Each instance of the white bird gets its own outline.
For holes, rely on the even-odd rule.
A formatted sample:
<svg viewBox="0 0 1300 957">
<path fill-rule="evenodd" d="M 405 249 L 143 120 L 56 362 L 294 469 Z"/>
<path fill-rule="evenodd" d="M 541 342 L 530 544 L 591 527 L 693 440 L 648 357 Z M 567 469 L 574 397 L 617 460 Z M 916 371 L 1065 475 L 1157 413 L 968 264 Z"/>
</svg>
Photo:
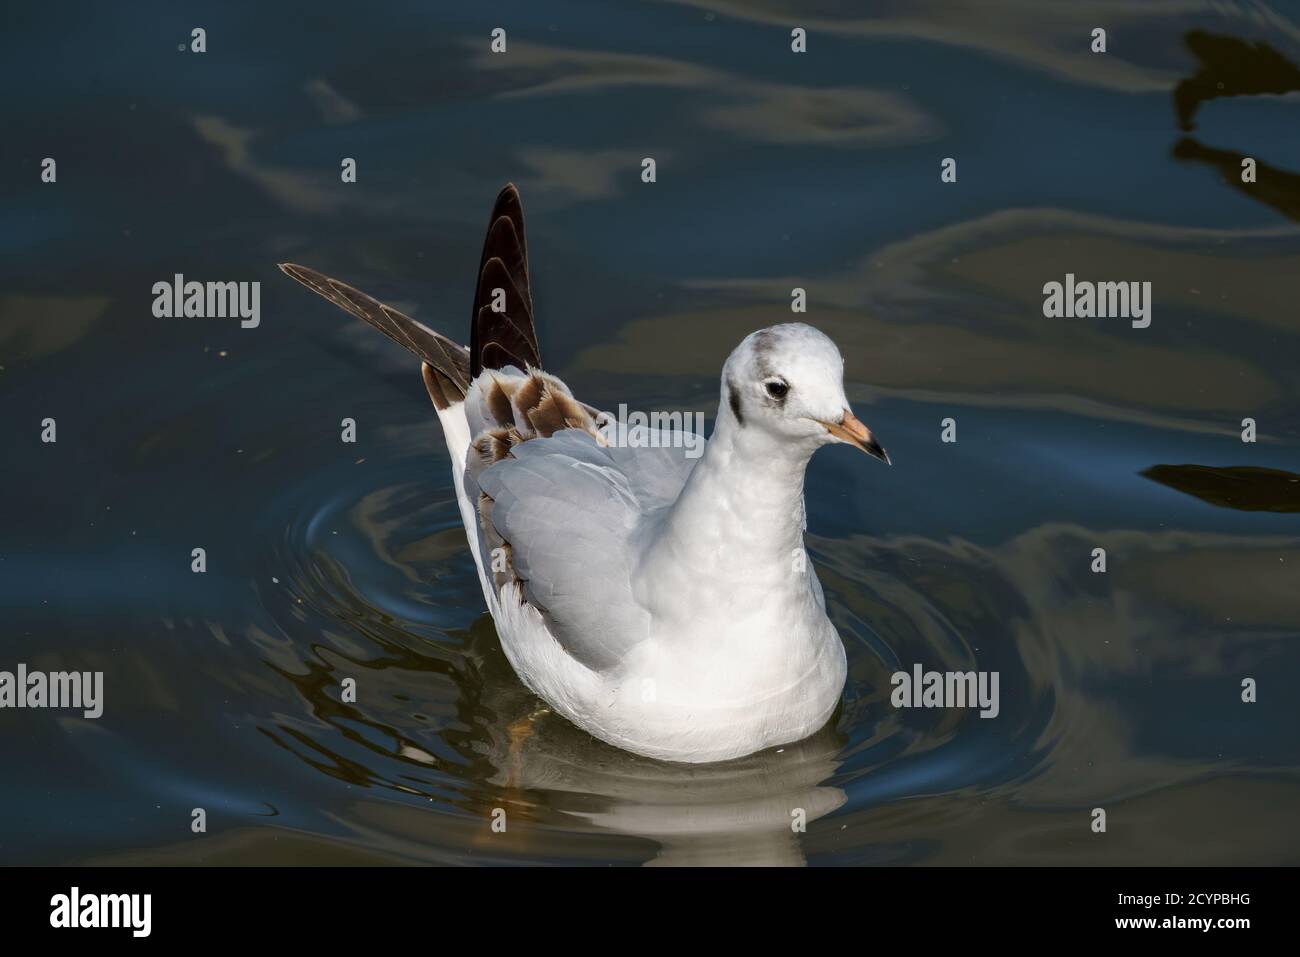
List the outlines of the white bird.
<svg viewBox="0 0 1300 957">
<path fill-rule="evenodd" d="M 640 428 L 611 443 L 602 413 L 576 400 L 564 382 L 543 371 L 534 329 L 523 218 L 518 191 L 508 184 L 497 197 L 482 255 L 468 349 L 337 280 L 300 265 L 280 264 L 285 272 L 420 356 L 425 384 L 443 427 L 465 529 L 505 655 L 524 684 L 570 722 L 612 745 L 651 758 L 694 763 L 726 760 L 802 739 L 822 728 L 837 707 L 846 678 L 845 648 L 826 614 L 823 592 L 804 550 L 804 474 L 812 453 L 825 444 L 843 442 L 890 462 L 871 432 L 850 412 L 843 388 L 843 359 L 831 339 L 805 323 L 781 324 L 749 334 L 723 363 L 718 419 L 701 457 L 687 455 L 702 439 Z"/>
</svg>

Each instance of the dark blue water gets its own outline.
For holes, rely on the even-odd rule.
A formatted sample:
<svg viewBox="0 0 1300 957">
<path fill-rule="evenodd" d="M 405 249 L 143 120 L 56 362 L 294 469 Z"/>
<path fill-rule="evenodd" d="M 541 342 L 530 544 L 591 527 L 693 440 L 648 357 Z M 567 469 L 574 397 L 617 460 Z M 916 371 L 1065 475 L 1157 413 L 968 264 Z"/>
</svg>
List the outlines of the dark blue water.
<svg viewBox="0 0 1300 957">
<path fill-rule="evenodd" d="M 1300 12 L 1293 4 L 1225 3 L 1200 11 L 1148 4 L 804 4 L 764 3 L 314 4 L 311 12 L 170 3 L 6 10 L 0 190 L 0 668 L 103 670 L 105 714 L 0 709 L 0 862 L 329 863 L 367 862 L 1212 864 L 1300 862 L 1300 492 Z M 521 186 L 544 361 L 596 407 L 716 411 L 720 363 L 746 332 L 791 317 L 790 289 L 807 288 L 810 320 L 842 347 L 849 398 L 895 459 L 892 470 L 840 448 L 818 454 L 808 478 L 809 547 L 849 654 L 850 679 L 837 719 L 813 739 L 726 765 L 684 768 L 621 754 L 544 712 L 504 662 L 459 523 L 443 440 L 410 355 L 279 274 L 275 262 L 296 260 L 337 276 L 463 341 L 490 201 L 507 180 Z M 1001 714 L 892 708 L 889 676 L 912 667 L 1000 672 Z M 262 283 L 261 324 L 153 317 L 151 286 L 173 277 Z M 1153 283 L 1153 323 L 1043 317 L 1042 286 L 1065 277 Z M 207 29 L 208 53 L 178 51 L 196 25 Z M 789 52 L 794 25 L 808 28 L 808 54 Z M 507 54 L 489 55 L 489 32 L 507 28 Z M 1108 28 L 1108 53 L 1089 52 L 1092 27 Z M 1258 182 L 1240 183 L 1241 156 L 1258 160 Z M 359 442 L 339 442 L 342 418 L 357 420 Z M 958 159 L 957 183 L 939 181 L 942 158 Z M 358 182 L 340 183 L 342 158 L 358 160 Z M 192 548 L 207 549 L 208 573 L 190 572 Z M 644 156 L 657 158 L 658 182 L 640 182 Z M 40 182 L 42 158 L 57 159 L 57 183 Z M 191 832 L 192 809 L 206 809 L 208 833 Z M 345 677 L 358 681 L 358 702 L 339 700 Z M 1240 440 L 1244 417 L 1257 420 L 1258 442 Z M 507 810 L 507 833 L 490 830 L 493 808 Z M 1258 681 L 1258 701 L 1242 703 L 1242 679 Z M 57 443 L 40 441 L 44 418 L 57 420 Z M 1089 571 L 1096 547 L 1107 549 L 1107 572 Z"/>
</svg>

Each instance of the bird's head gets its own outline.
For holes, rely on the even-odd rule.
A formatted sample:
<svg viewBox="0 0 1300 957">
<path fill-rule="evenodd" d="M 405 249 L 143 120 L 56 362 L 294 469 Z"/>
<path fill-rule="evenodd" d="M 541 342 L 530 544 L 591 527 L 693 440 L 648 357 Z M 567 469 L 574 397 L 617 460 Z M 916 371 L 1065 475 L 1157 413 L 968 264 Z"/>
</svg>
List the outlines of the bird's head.
<svg viewBox="0 0 1300 957">
<path fill-rule="evenodd" d="M 748 335 L 725 362 L 721 383 L 723 403 L 734 419 L 733 427 L 762 430 L 776 438 L 805 446 L 844 442 L 891 465 L 889 457 L 866 426 L 853 415 L 844 392 L 842 356 L 831 338 L 803 322 L 775 325 Z"/>
</svg>

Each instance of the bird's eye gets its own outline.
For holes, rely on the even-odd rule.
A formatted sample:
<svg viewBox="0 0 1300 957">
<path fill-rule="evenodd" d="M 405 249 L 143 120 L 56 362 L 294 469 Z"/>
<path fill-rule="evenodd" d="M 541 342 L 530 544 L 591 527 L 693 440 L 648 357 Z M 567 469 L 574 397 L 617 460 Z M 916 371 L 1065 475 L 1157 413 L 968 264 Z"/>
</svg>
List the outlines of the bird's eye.
<svg viewBox="0 0 1300 957">
<path fill-rule="evenodd" d="M 780 380 L 773 380 L 765 383 L 766 389 L 769 395 L 775 398 L 780 399 L 785 397 L 789 390 L 788 384 Z"/>
</svg>

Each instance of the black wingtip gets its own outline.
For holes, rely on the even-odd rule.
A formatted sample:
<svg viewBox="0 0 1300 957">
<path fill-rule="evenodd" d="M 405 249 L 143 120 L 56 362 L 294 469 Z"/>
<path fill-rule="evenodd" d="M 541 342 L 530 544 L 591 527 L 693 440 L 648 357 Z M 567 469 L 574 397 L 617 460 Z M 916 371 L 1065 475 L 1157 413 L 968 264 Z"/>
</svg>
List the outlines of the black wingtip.
<svg viewBox="0 0 1300 957">
<path fill-rule="evenodd" d="M 521 198 L 514 182 L 507 182 L 497 194 L 489 220 L 477 277 L 471 321 L 470 348 L 471 376 L 476 378 L 485 368 L 499 368 L 507 364 L 540 367 L 541 363 L 534 322 L 528 263 L 526 238 Z M 498 289 L 506 294 L 506 310 L 501 312 L 487 307 Z"/>
</svg>

